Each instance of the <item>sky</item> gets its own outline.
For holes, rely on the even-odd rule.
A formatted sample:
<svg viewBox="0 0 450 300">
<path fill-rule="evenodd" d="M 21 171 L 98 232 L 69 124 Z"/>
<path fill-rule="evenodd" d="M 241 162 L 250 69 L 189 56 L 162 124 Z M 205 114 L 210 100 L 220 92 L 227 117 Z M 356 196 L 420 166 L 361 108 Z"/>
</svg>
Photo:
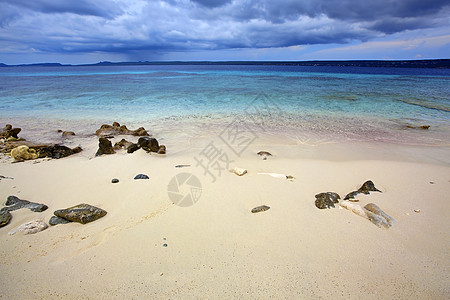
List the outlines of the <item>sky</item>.
<svg viewBox="0 0 450 300">
<path fill-rule="evenodd" d="M 51 62 L 70 64 L 95 63 L 101 61 L 251 61 L 270 60 L 276 61 L 386 59 L 425 59 L 450 58 L 450 0 L 194 0 L 0 0 L 0 63 L 13 64 Z"/>
</svg>

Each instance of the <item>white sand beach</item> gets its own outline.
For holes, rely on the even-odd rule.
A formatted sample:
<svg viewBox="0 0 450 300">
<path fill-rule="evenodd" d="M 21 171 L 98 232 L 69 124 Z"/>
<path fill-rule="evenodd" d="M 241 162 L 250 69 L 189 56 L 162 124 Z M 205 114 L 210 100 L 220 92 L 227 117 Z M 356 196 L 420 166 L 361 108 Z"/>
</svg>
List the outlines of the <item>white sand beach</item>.
<svg viewBox="0 0 450 300">
<path fill-rule="evenodd" d="M 49 209 L 39 214 L 24 208 L 13 212 L 11 223 L 0 229 L 0 250 L 2 282 L 0 297 L 6 299 L 324 299 L 445 299 L 450 291 L 449 279 L 450 219 L 450 148 L 446 146 L 418 146 L 360 143 L 307 144 L 261 135 L 258 140 L 233 159 L 229 167 L 243 167 L 249 172 L 241 177 L 225 170 L 213 181 L 194 160 L 216 136 L 208 136 L 186 141 L 166 140 L 167 155 L 148 154 L 141 149 L 130 155 L 123 150 L 111 155 L 94 156 L 98 142 L 94 137 L 82 146 L 84 151 L 69 157 L 56 160 L 42 160 L 13 163 L 5 157 L 0 164 L 0 175 L 8 177 L 0 180 L 0 198 L 3 205 L 9 195 L 48 205 Z M 388 229 L 379 228 L 365 219 L 343 208 L 319 209 L 314 206 L 315 195 L 322 192 L 336 192 L 343 198 L 346 194 L 359 188 L 367 180 L 372 180 L 381 191 L 358 195 L 359 205 L 374 203 L 397 221 Z M 29 235 L 8 235 L 9 231 L 30 220 L 41 219 L 47 223 L 55 210 L 69 207 L 80 203 L 87 203 L 106 210 L 107 216 L 87 224 L 71 223 L 52 226 L 41 232 Z M 202 184 L 201 196 L 193 206 L 183 207 L 173 204 L 168 195 L 168 185 L 173 176 L 185 172 L 195 175 Z M 294 176 L 292 181 L 257 173 L 276 173 Z M 253 214 L 251 209 L 266 204 L 270 210 Z M 268 150 L 273 155 L 264 160 L 255 153 Z M 132 180 L 139 172 L 148 175 L 149 180 Z M 110 183 L 113 178 L 120 179 L 119 183 Z M 192 165 L 176 169 L 176 165 Z M 225 150 L 225 145 L 218 143 L 218 147 Z"/>
</svg>

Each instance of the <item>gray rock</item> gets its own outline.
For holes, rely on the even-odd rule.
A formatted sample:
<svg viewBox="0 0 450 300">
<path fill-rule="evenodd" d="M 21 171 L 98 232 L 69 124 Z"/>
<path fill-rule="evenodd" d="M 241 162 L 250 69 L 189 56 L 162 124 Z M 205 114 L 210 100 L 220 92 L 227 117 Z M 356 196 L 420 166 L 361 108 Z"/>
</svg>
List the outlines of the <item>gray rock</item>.
<svg viewBox="0 0 450 300">
<path fill-rule="evenodd" d="M 9 211 L 0 211 L 0 227 L 6 226 L 10 221 L 12 217 Z"/>
<path fill-rule="evenodd" d="M 63 218 L 56 216 L 52 216 L 49 221 L 49 225 L 54 226 L 54 225 L 63 224 L 72 223 L 72 221 L 67 220 Z"/>
<path fill-rule="evenodd" d="M 372 223 L 381 228 L 387 228 L 391 227 L 395 220 L 380 209 L 377 205 L 373 203 L 370 203 L 365 206 L 364 205 L 364 210 L 368 218 Z"/>
<path fill-rule="evenodd" d="M 119 181 L 119 179 L 115 178 L 110 181 L 113 183 L 118 183 Z"/>
<path fill-rule="evenodd" d="M 63 218 L 67 220 L 84 224 L 94 221 L 106 215 L 108 213 L 104 210 L 84 203 L 68 208 L 55 211 L 54 214 L 55 216 Z"/>
<path fill-rule="evenodd" d="M 333 207 L 334 209 L 335 205 L 334 204 L 339 202 L 340 197 L 337 193 L 333 192 L 327 192 L 323 193 L 320 193 L 316 195 L 315 206 L 320 209 L 323 209 Z"/>
<path fill-rule="evenodd" d="M 5 202 L 6 207 L 3 207 L 0 211 L 9 211 L 9 212 L 23 208 L 27 208 L 34 212 L 40 212 L 45 211 L 49 207 L 44 204 L 37 203 L 28 201 L 26 200 L 22 200 L 15 196 L 8 196 L 6 203 Z"/>
<path fill-rule="evenodd" d="M 252 213 L 257 213 L 266 211 L 270 209 L 271 208 L 265 205 L 263 205 L 261 206 L 256 207 L 251 210 Z"/>
<path fill-rule="evenodd" d="M 134 177 L 135 180 L 142 179 L 149 179 L 149 177 L 147 175 L 143 174 L 139 174 Z"/>
</svg>

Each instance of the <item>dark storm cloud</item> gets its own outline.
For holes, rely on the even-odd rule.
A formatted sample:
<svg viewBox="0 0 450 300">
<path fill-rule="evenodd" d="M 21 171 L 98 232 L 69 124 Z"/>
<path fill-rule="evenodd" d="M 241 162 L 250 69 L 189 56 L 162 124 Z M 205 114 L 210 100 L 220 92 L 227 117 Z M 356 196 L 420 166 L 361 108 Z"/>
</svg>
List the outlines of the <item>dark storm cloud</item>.
<svg viewBox="0 0 450 300">
<path fill-rule="evenodd" d="M 441 0 L 382 0 L 372 1 L 350 0 L 165 0 L 79 0 L 75 1 L 55 0 L 0 0 L 0 52 L 15 51 L 26 49 L 49 53 L 83 53 L 102 52 L 134 54 L 141 53 L 157 53 L 245 48 L 267 48 L 319 44 L 343 44 L 355 41 L 368 41 L 378 37 L 427 28 L 449 28 L 450 2 Z"/>
<path fill-rule="evenodd" d="M 9 4 L 9 6 L 15 6 L 23 9 L 27 9 L 44 13 L 52 14 L 53 13 L 71 13 L 81 15 L 86 15 L 97 16 L 106 18 L 110 18 L 122 12 L 113 4 L 115 3 L 102 0 L 91 1 L 89 0 L 77 0 L 75 1 L 59 0 L 0 0 L 0 4 Z"/>
<path fill-rule="evenodd" d="M 211 7 L 209 8 L 215 7 L 219 7 L 229 3 L 231 3 L 232 0 L 192 0 L 190 1 L 198 3 L 206 7 Z"/>
</svg>

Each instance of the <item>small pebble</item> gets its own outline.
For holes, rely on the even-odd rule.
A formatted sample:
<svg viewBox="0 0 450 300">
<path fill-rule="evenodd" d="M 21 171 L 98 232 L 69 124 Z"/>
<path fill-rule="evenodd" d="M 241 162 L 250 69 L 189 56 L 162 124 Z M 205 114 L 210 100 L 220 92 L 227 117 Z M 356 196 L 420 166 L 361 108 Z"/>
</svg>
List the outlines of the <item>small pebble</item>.
<svg viewBox="0 0 450 300">
<path fill-rule="evenodd" d="M 160 276 L 163 276 L 163 273 L 161 271 Z"/>
<path fill-rule="evenodd" d="M 409 213 L 405 213 L 405 215 L 409 216 L 410 214 Z"/>
<path fill-rule="evenodd" d="M 436 183 L 432 181 L 428 182 L 431 184 L 435 184 Z"/>
<path fill-rule="evenodd" d="M 118 183 L 119 181 L 119 179 L 115 178 L 110 181 L 113 183 Z"/>
<path fill-rule="evenodd" d="M 149 177 L 147 175 L 143 174 L 139 174 L 134 177 L 135 180 L 140 179 L 149 179 Z"/>
<path fill-rule="evenodd" d="M 163 245 L 163 247 L 167 247 L 168 246 L 165 242 Z"/>
<path fill-rule="evenodd" d="M 414 209 L 414 212 L 419 213 L 422 211 L 419 209 Z"/>
</svg>

